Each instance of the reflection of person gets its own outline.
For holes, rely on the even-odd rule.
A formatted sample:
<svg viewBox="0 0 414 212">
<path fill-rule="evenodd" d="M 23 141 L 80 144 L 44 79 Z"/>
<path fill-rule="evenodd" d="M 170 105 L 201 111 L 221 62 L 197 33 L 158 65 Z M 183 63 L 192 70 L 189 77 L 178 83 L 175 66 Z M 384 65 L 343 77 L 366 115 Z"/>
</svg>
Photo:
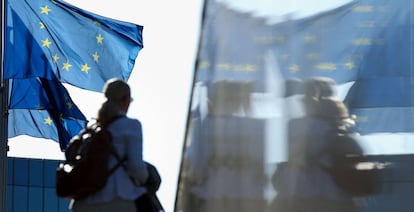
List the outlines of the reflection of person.
<svg viewBox="0 0 414 212">
<path fill-rule="evenodd" d="M 266 183 L 263 172 L 264 128 L 263 120 L 248 117 L 250 108 L 251 83 L 228 81 L 217 81 L 208 90 L 208 115 L 200 122 L 192 122 L 198 129 L 192 129 L 192 140 L 186 152 L 186 177 L 185 186 L 188 186 L 188 193 L 178 198 L 190 198 L 179 210 L 187 212 L 197 211 L 204 212 L 215 211 L 219 212 L 226 211 L 263 211 L 266 204 L 264 196 L 264 190 Z"/>
<path fill-rule="evenodd" d="M 73 200 L 71 203 L 71 210 L 75 212 L 91 211 L 108 212 L 116 211 L 131 212 L 136 211 L 134 200 L 146 192 L 145 187 L 135 185 L 143 185 L 146 181 L 148 177 L 148 172 L 142 156 L 142 128 L 139 120 L 130 118 L 126 116 L 130 103 L 132 99 L 130 95 L 130 87 L 125 81 L 117 79 L 111 79 L 105 85 L 104 90 L 104 94 L 107 99 L 102 105 L 98 112 L 97 122 L 105 126 L 111 121 L 117 117 L 121 116 L 121 118 L 117 119 L 106 127 L 112 133 L 112 143 L 115 151 L 121 157 L 127 156 L 127 160 L 124 162 L 126 169 L 122 168 L 118 168 L 115 172 L 110 175 L 104 188 L 97 193 L 80 200 Z M 119 161 L 114 157 L 109 158 L 109 166 L 112 167 Z"/>
<path fill-rule="evenodd" d="M 288 162 L 290 166 L 296 167 L 296 171 L 289 174 L 285 173 L 281 175 L 288 176 L 288 179 L 278 184 L 277 191 L 277 196 L 271 207 L 273 211 L 302 212 L 317 212 L 322 211 L 345 212 L 350 212 L 355 211 L 351 195 L 340 189 L 335 183 L 332 178 L 322 167 L 329 167 L 331 164 L 330 155 L 326 152 L 327 136 L 328 132 L 346 123 L 351 125 L 351 122 L 345 122 L 342 120 L 348 120 L 348 112 L 343 102 L 335 97 L 333 87 L 334 83 L 331 79 L 321 78 L 314 78 L 309 80 L 305 84 L 305 95 L 303 99 L 303 103 L 306 115 L 303 117 L 290 120 L 288 127 Z"/>
</svg>

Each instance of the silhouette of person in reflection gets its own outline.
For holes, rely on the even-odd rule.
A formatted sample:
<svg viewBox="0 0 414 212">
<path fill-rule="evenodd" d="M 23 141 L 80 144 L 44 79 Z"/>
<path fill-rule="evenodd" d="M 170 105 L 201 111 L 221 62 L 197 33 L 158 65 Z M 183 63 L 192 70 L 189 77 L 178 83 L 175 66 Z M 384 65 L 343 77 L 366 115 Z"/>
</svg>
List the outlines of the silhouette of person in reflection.
<svg viewBox="0 0 414 212">
<path fill-rule="evenodd" d="M 192 120 L 192 138 L 185 154 L 185 177 L 180 186 L 188 186 L 187 193 L 178 196 L 179 202 L 188 198 L 180 207 L 184 212 L 190 212 L 194 211 L 205 212 L 213 211 L 218 212 L 238 211 L 239 212 L 264 211 L 267 204 L 264 195 L 267 182 L 264 173 L 264 129 L 265 124 L 263 120 L 250 117 L 250 96 L 252 87 L 252 83 L 221 80 L 211 84 L 208 90 L 208 114 L 201 120 Z"/>
<path fill-rule="evenodd" d="M 319 77 L 310 79 L 304 83 L 304 91 L 303 104 L 305 112 L 305 116 L 298 118 L 291 119 L 288 124 L 288 161 L 279 164 L 275 173 L 272 177 L 272 181 L 277 193 L 275 198 L 270 207 L 270 211 L 297 212 L 320 212 L 324 211 L 337 212 L 351 212 L 356 210 L 352 200 L 352 196 L 337 186 L 330 174 L 322 168 L 332 166 L 330 155 L 326 150 L 327 142 L 330 142 L 326 136 L 328 132 L 338 127 L 350 127 L 353 122 L 349 118 L 348 111 L 344 103 L 336 97 L 334 87 L 335 83 L 332 79 Z"/>
</svg>

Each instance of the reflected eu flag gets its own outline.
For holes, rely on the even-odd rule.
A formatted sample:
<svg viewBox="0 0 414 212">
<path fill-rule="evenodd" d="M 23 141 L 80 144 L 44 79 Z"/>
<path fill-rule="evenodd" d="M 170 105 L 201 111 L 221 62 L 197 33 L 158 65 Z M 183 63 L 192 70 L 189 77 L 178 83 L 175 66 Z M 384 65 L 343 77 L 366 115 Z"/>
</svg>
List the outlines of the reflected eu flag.
<svg viewBox="0 0 414 212">
<path fill-rule="evenodd" d="M 142 26 L 111 19 L 90 13 L 58 0 L 7 0 L 6 48 L 5 63 L 5 79 L 21 79 L 31 77 L 38 77 L 50 79 L 55 75 L 60 82 L 67 83 L 88 90 L 101 92 L 106 80 L 115 77 L 128 80 L 139 52 L 143 48 L 142 39 Z"/>
<path fill-rule="evenodd" d="M 411 0 L 355 0 L 339 7 L 300 19 L 284 19 L 277 23 L 271 21 L 273 17 L 258 16 L 232 8 L 228 4 L 214 3 L 217 1 L 209 1 L 207 13 L 202 30 L 203 35 L 197 60 L 196 81 L 205 82 L 220 80 L 247 81 L 254 82 L 254 92 L 263 92 L 266 88 L 267 78 L 274 76 L 290 82 L 302 81 L 312 77 L 320 76 L 332 78 L 339 84 L 353 85 L 346 92 L 345 101 L 353 114 L 357 115 L 358 130 L 363 134 L 389 132 L 393 133 L 404 132 L 414 132 L 414 128 L 411 123 L 414 118 L 414 69 L 413 38 L 414 26 L 413 5 Z M 294 82 L 293 90 L 299 90 Z M 285 93 L 278 90 L 272 92 Z"/>
<path fill-rule="evenodd" d="M 258 37 L 268 33 L 269 29 L 266 26 L 265 19 L 259 18 L 252 18 L 251 14 L 238 12 L 233 10 L 224 4 L 215 4 L 215 1 L 207 1 L 208 7 L 208 14 L 204 20 L 202 31 L 203 36 L 200 42 L 200 46 L 197 64 L 197 68 L 196 81 L 213 81 L 222 80 L 255 82 L 256 89 L 263 90 L 263 83 L 265 76 L 263 54 L 269 46 L 266 44 L 256 42 Z"/>
<path fill-rule="evenodd" d="M 413 6 L 410 0 L 357 0 L 338 8 L 303 19 L 284 22 L 272 26 L 272 50 L 277 57 L 280 70 L 285 79 L 299 78 L 304 79 L 315 76 L 323 76 L 333 78 L 340 84 L 349 82 L 354 83 L 346 95 L 345 101 L 353 113 L 359 117 L 357 123 L 360 133 L 365 134 L 383 132 L 414 132 L 414 128 L 411 123 L 414 118 L 414 70 L 412 64 L 414 60 L 413 45 L 414 17 L 412 13 Z"/>
</svg>

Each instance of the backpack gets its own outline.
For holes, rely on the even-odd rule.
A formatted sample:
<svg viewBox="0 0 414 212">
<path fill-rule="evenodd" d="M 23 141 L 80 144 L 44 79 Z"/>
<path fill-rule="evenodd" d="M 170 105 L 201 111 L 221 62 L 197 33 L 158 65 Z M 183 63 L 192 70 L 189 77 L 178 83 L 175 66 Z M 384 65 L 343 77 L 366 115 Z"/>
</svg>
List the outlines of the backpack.
<svg viewBox="0 0 414 212">
<path fill-rule="evenodd" d="M 56 171 L 56 192 L 58 197 L 76 199 L 74 200 L 81 199 L 97 192 L 104 187 L 108 178 L 126 159 L 118 160 L 118 163 L 114 167 L 108 168 L 108 159 L 114 152 L 112 145 L 112 137 L 110 133 L 106 128 L 96 123 L 87 127 L 71 140 L 65 152 L 65 156 L 66 160 L 60 163 Z"/>
<path fill-rule="evenodd" d="M 161 182 L 161 177 L 156 167 L 150 163 L 145 161 L 149 175 L 147 181 L 142 185 L 147 188 L 147 192 L 143 194 L 135 200 L 135 204 L 137 208 L 138 211 L 153 212 L 163 212 L 165 211 L 161 203 L 156 194 L 160 186 Z M 125 166 L 122 167 L 126 168 Z"/>
<path fill-rule="evenodd" d="M 347 132 L 333 131 L 328 134 L 328 139 L 327 150 L 331 157 L 333 163 L 331 167 L 327 168 L 327 167 L 324 168 L 333 178 L 337 186 L 353 196 L 364 196 L 376 194 L 378 190 L 378 178 L 379 172 L 382 167 L 377 164 L 376 162 L 367 160 L 363 155 L 363 150 L 356 140 Z"/>
</svg>

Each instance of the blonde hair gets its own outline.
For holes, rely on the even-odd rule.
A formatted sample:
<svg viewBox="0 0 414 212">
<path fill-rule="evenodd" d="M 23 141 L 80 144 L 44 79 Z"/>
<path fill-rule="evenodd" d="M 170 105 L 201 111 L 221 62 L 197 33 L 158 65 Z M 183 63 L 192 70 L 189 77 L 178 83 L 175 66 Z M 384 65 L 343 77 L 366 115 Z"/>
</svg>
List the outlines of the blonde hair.
<svg viewBox="0 0 414 212">
<path fill-rule="evenodd" d="M 106 101 L 102 104 L 100 109 L 98 111 L 97 118 L 97 122 L 103 125 L 107 124 L 113 119 L 118 116 L 122 114 L 121 108 L 121 104 L 124 99 L 130 97 L 130 88 L 127 82 L 121 79 L 116 78 L 112 78 L 105 83 L 103 91 L 105 98 L 106 96 Z"/>
</svg>

